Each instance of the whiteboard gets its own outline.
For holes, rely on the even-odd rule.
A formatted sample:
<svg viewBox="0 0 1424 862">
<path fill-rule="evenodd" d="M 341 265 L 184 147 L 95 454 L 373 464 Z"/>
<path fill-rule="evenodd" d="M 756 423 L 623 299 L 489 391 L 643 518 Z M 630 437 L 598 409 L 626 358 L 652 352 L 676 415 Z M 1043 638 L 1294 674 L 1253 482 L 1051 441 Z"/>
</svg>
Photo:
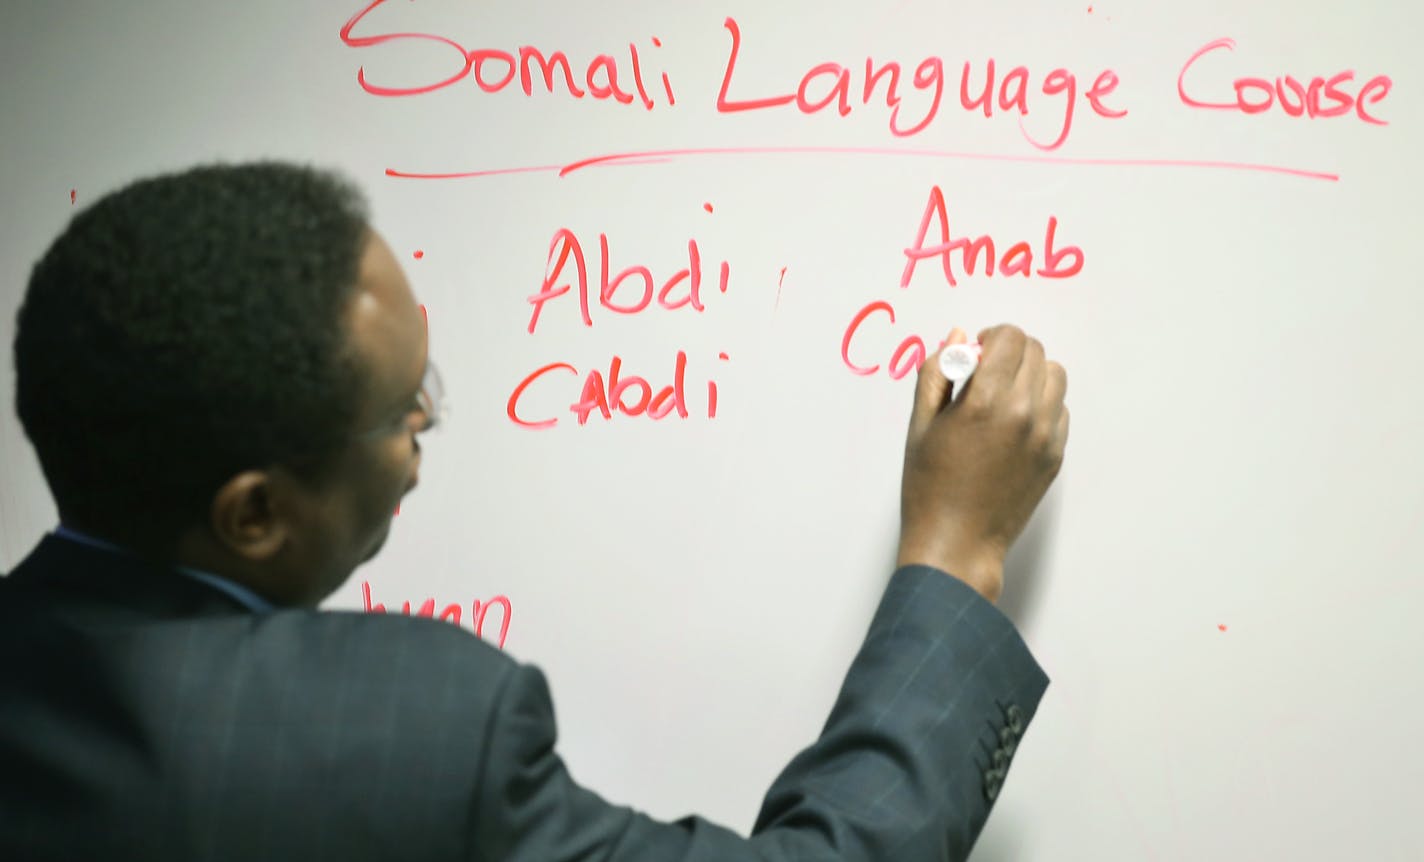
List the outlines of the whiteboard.
<svg viewBox="0 0 1424 862">
<path fill-rule="evenodd" d="M 205 161 L 276 157 L 334 166 L 357 180 L 428 312 L 432 348 L 453 402 L 447 427 L 428 439 L 421 488 L 405 500 L 386 550 L 330 599 L 331 608 L 459 606 L 467 629 L 482 602 L 485 638 L 498 641 L 508 601 L 504 649 L 548 672 L 572 773 L 607 797 L 669 819 L 693 811 L 745 831 L 776 771 L 818 732 L 894 559 L 901 442 L 910 404 L 914 341 L 1009 320 L 1038 336 L 1069 371 L 1073 431 L 1063 472 L 1014 553 L 1002 602 L 1053 680 L 974 859 L 1419 859 L 1421 656 L 1424 403 L 1414 378 L 1424 297 L 1418 273 L 1423 13 L 1411 3 L 869 3 L 526 4 L 439 0 L 214 3 L 10 2 L 0 34 L 2 336 L 7 346 L 29 266 L 77 208 L 135 177 Z M 56 520 L 34 457 L 9 411 L 0 427 L 0 568 L 11 567 Z M 573 411 L 593 370 L 607 383 L 616 356 L 627 410 L 674 383 L 683 354 L 683 385 L 664 418 Z M 656 290 L 636 314 L 602 303 L 600 235 L 606 236 L 610 274 L 645 266 Z M 990 236 L 970 275 L 964 247 L 925 256 L 906 277 L 907 248 L 935 249 L 945 223 L 952 241 Z M 577 239 L 591 284 L 585 324 L 568 236 Z M 635 269 L 611 295 L 626 310 L 642 301 L 644 277 Z M 532 303 L 567 245 L 566 259 L 531 334 Z M 993 59 L 997 81 L 987 109 L 975 101 Z M 898 110 L 887 103 L 891 62 L 899 64 Z M 690 297 L 695 240 L 701 311 Z"/>
</svg>

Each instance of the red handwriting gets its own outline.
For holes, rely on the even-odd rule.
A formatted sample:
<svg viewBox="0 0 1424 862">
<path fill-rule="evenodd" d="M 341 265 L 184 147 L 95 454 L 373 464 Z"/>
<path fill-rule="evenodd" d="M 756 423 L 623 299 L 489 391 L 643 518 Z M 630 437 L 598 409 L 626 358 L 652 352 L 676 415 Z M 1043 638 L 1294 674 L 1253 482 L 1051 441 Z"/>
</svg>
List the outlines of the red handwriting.
<svg viewBox="0 0 1424 862">
<path fill-rule="evenodd" d="M 853 70 L 834 62 L 821 63 L 804 72 L 795 91 L 746 99 L 729 97 L 741 47 L 741 29 L 731 16 L 723 22 L 732 40 L 716 105 L 720 113 L 760 110 L 794 104 L 801 113 L 816 114 L 832 106 L 841 117 L 851 114 L 855 102 L 868 107 L 882 90 L 884 107 L 889 110 L 888 129 L 897 137 L 915 136 L 931 125 L 941 109 L 946 84 L 944 59 L 935 55 L 926 58 L 917 65 L 909 82 L 927 103 L 918 112 L 918 118 L 901 119 L 901 63 L 892 60 L 878 65 L 874 58 L 866 57 L 860 87 L 852 88 Z M 992 117 L 996 107 L 1003 112 L 1017 111 L 1020 133 L 1036 148 L 1053 151 L 1064 144 L 1071 130 L 1078 93 L 1078 78 L 1069 70 L 1058 67 L 1041 78 L 1037 91 L 1046 97 L 1061 97 L 1056 135 L 1048 140 L 1035 139 L 1024 126 L 1024 117 L 1029 116 L 1033 76 L 1027 66 L 1013 66 L 996 85 L 995 59 L 987 59 L 980 80 L 975 77 L 972 63 L 964 62 L 959 80 L 959 106 L 966 112 L 981 112 L 986 119 Z M 1092 110 L 1102 118 L 1119 118 L 1127 114 L 1104 103 L 1120 82 L 1113 70 L 1102 70 L 1084 96 Z"/>
<path fill-rule="evenodd" d="M 566 164 L 486 168 L 474 170 L 425 172 L 385 168 L 388 177 L 416 180 L 449 180 L 532 173 L 552 173 L 563 176 L 587 169 L 649 164 L 664 164 L 695 157 L 836 156 L 1045 164 L 1086 167 L 1198 169 L 1265 173 L 1326 182 L 1339 182 L 1340 174 L 1278 164 L 1222 160 L 1079 157 L 1038 154 L 1020 154 L 879 147 L 819 146 L 762 146 L 758 147 L 712 147 L 609 153 L 586 157 Z"/>
<path fill-rule="evenodd" d="M 1035 72 L 1028 66 L 1001 64 L 995 57 L 966 61 L 956 69 L 944 56 L 927 56 L 911 69 L 897 60 L 878 60 L 871 55 L 846 66 L 829 60 L 804 70 L 795 87 L 780 86 L 770 95 L 746 93 L 747 83 L 736 80 L 744 33 L 734 17 L 722 22 L 731 40 L 715 105 L 720 114 L 790 107 L 806 115 L 874 110 L 885 112 L 891 134 L 904 139 L 924 132 L 954 100 L 964 114 L 1010 116 L 1038 155 L 865 147 L 695 147 L 599 154 L 565 163 L 448 171 L 416 171 L 386 168 L 388 176 L 417 179 L 452 179 L 528 173 L 554 173 L 563 176 L 586 168 L 662 164 L 693 156 L 792 154 L 839 154 L 1099 166 L 1177 168 L 1266 172 L 1334 182 L 1338 174 L 1277 164 L 1202 159 L 1066 158 L 1054 154 L 1066 143 L 1084 107 L 1103 119 L 1126 117 L 1117 92 L 1120 80 L 1113 68 L 1099 70 L 1089 85 L 1068 67 Z M 563 52 L 525 44 L 511 51 L 493 48 L 468 49 L 454 39 L 432 33 L 406 31 L 356 36 L 354 31 L 387 0 L 369 0 L 339 31 L 344 45 L 364 50 L 394 43 L 424 46 L 451 59 L 449 74 L 435 81 L 405 86 L 373 82 L 364 65 L 357 68 L 357 85 L 378 96 L 412 96 L 439 90 L 470 78 L 484 93 L 498 93 L 517 84 L 530 97 L 539 89 L 549 94 L 655 107 L 637 45 L 629 42 L 627 55 L 599 54 L 586 63 Z M 1183 104 L 1196 108 L 1230 110 L 1253 114 L 1279 109 L 1290 116 L 1333 117 L 1353 112 L 1362 122 L 1388 124 L 1371 108 L 1386 99 L 1393 88 L 1392 78 L 1378 74 L 1355 88 L 1353 69 L 1303 82 L 1292 75 L 1235 78 L 1234 101 L 1187 89 L 1186 74 L 1209 53 L 1234 49 L 1235 41 L 1225 38 L 1210 42 L 1190 57 L 1178 75 L 1178 94 Z M 668 74 L 660 73 L 668 106 L 677 103 Z M 652 49 L 661 51 L 661 39 L 651 38 Z"/>
<path fill-rule="evenodd" d="M 582 245 L 573 231 L 560 227 L 551 240 L 546 266 L 546 275 L 539 291 L 527 298 L 534 307 L 526 330 L 533 335 L 545 303 L 571 292 L 571 283 L 559 283 L 567 265 L 572 262 L 577 281 L 580 312 L 585 326 L 593 327 L 590 305 L 587 261 Z M 610 277 L 610 247 L 607 235 L 599 234 L 600 266 L 598 302 L 604 309 L 620 314 L 635 315 L 649 308 L 654 298 L 655 280 L 649 267 L 635 264 Z M 688 265 L 665 280 L 656 294 L 658 306 L 668 310 L 690 307 L 695 312 L 705 311 L 701 294 L 703 267 L 699 246 L 694 238 L 687 242 Z M 726 294 L 729 278 L 729 264 L 724 261 L 720 263 L 719 292 Z"/>
<path fill-rule="evenodd" d="M 576 80 L 573 63 L 564 51 L 556 50 L 547 54 L 538 47 L 527 45 L 518 47 L 515 53 L 494 48 L 467 49 L 452 39 L 429 33 L 401 32 L 364 36 L 353 36 L 353 31 L 364 18 L 388 0 L 373 0 L 345 23 L 340 32 L 342 43 L 353 48 L 370 48 L 394 42 L 411 42 L 438 46 L 452 54 L 452 74 L 431 83 L 400 87 L 377 84 L 368 79 L 364 65 L 358 68 L 357 83 L 369 94 L 386 97 L 415 96 L 440 90 L 470 77 L 481 91 L 492 94 L 504 90 L 518 77 L 520 87 L 526 96 L 533 96 L 537 74 L 548 94 L 554 94 L 558 88 L 567 96 L 578 99 L 588 96 L 600 101 L 612 100 L 625 105 L 634 103 L 635 99 L 648 111 L 655 107 L 654 99 L 649 95 L 637 46 L 630 42 L 627 46 L 627 65 L 620 67 L 619 60 L 610 54 L 599 54 L 588 62 L 580 79 Z M 675 103 L 670 80 L 664 72 L 661 78 L 669 106 Z M 635 94 L 624 83 L 630 76 Z M 655 48 L 661 44 L 654 38 Z"/>
<path fill-rule="evenodd" d="M 860 309 L 852 319 L 844 332 L 841 344 L 841 358 L 846 367 L 855 374 L 865 376 L 873 375 L 881 369 L 880 364 L 864 365 L 853 361 L 850 355 L 852 346 L 862 326 L 877 312 L 886 316 L 892 325 L 897 321 L 893 307 L 889 302 L 878 300 L 869 303 Z M 898 380 L 918 370 L 927 358 L 929 352 L 924 339 L 917 335 L 911 335 L 900 342 L 890 354 L 888 372 L 891 379 Z M 938 346 L 943 346 L 943 339 Z"/>
<path fill-rule="evenodd" d="M 952 238 L 944 195 L 938 186 L 933 185 L 913 247 L 903 250 L 907 260 L 902 274 L 901 287 L 908 287 L 918 262 L 929 257 L 940 257 L 945 278 L 950 287 L 958 285 L 953 268 L 953 254 L 959 251 L 965 275 L 974 275 L 982 254 L 984 259 L 984 274 L 991 277 L 995 274 L 996 260 L 999 273 L 1006 276 L 1019 275 L 1026 278 L 1033 272 L 1044 278 L 1062 279 L 1078 275 L 1084 264 L 1084 253 L 1076 246 L 1055 247 L 1058 218 L 1049 216 L 1043 246 L 1043 265 L 1033 271 L 1033 249 L 1027 241 L 1019 241 L 1010 246 L 999 257 L 994 239 L 986 234 L 973 239 L 966 237 Z M 938 221 L 940 242 L 926 247 L 926 243 L 932 221 Z"/>
<path fill-rule="evenodd" d="M 913 246 L 903 251 L 907 259 L 901 282 L 901 288 L 909 287 L 917 262 L 932 257 L 940 257 L 946 283 L 957 286 L 953 263 L 954 254 L 958 251 L 964 273 L 973 276 L 981 265 L 985 277 L 992 277 L 996 271 L 1005 276 L 1018 275 L 1027 278 L 1036 273 L 1040 277 L 1058 279 L 1073 277 L 1083 270 L 1084 252 L 1076 246 L 1056 247 L 1057 218 L 1049 216 L 1043 246 L 1043 265 L 1034 271 L 1032 246 L 1026 241 L 1015 242 L 999 255 L 994 239 L 986 234 L 973 238 L 952 236 L 943 191 L 933 185 Z M 879 315 L 893 325 L 897 318 L 890 302 L 876 300 L 866 304 L 852 317 L 842 335 L 840 355 L 844 364 L 854 375 L 869 376 L 881 371 L 881 364 L 865 364 L 852 359 L 852 350 L 863 327 Z M 930 352 L 925 339 L 917 335 L 911 335 L 901 340 L 889 355 L 887 373 L 891 379 L 899 380 L 920 368 Z M 933 222 L 938 222 L 938 243 L 926 245 Z"/>
<path fill-rule="evenodd" d="M 482 637 L 487 614 L 492 607 L 498 606 L 503 610 L 497 644 L 499 648 L 504 649 L 512 616 L 512 604 L 506 596 L 498 595 L 484 602 L 477 599 L 471 603 L 471 627 L 475 634 Z M 373 604 L 369 582 L 362 581 L 364 608 L 367 613 L 386 613 L 386 606 L 382 603 Z M 461 622 L 463 607 L 458 604 L 449 604 L 440 612 L 438 618 L 443 621 L 449 621 L 458 626 Z M 433 598 L 428 598 L 416 612 L 417 616 L 432 618 L 436 616 L 435 611 L 436 603 Z M 407 601 L 402 603 L 402 614 L 411 615 L 411 603 Z"/>
<path fill-rule="evenodd" d="M 683 419 L 690 417 L 686 381 L 687 354 L 681 350 L 676 353 L 672 383 L 656 390 L 644 377 L 624 374 L 621 356 L 612 356 L 606 377 L 597 369 L 587 372 L 578 400 L 568 406 L 583 426 L 595 412 L 608 421 L 618 414 L 630 417 L 645 416 L 656 421 L 674 414 Z M 529 429 L 553 428 L 560 421 L 554 417 L 534 419 L 520 412 L 520 405 L 529 388 L 557 371 L 579 376 L 578 369 L 566 362 L 554 362 L 539 368 L 524 378 L 513 390 L 507 402 L 507 417 L 517 425 Z M 707 383 L 707 418 L 716 418 L 718 398 L 717 383 L 709 379 Z M 721 352 L 719 359 L 727 362 L 728 355 Z"/>
<path fill-rule="evenodd" d="M 1354 70 L 1341 71 L 1328 78 L 1312 77 L 1307 85 L 1291 75 L 1278 76 L 1273 80 L 1257 77 L 1243 77 L 1233 80 L 1234 99 L 1230 101 L 1208 101 L 1188 95 L 1185 78 L 1194 65 L 1209 53 L 1220 50 L 1234 51 L 1235 41 L 1229 38 L 1220 38 L 1208 43 L 1192 55 L 1182 67 L 1177 80 L 1178 96 L 1183 103 L 1194 108 L 1232 110 L 1247 114 L 1265 113 L 1278 104 L 1280 110 L 1293 117 L 1325 118 L 1341 116 L 1353 111 L 1360 120 L 1379 125 L 1388 124 L 1369 112 L 1365 106 L 1378 103 L 1387 97 L 1392 87 L 1392 79 L 1384 74 L 1371 77 L 1355 94 L 1344 88 L 1354 82 Z"/>
</svg>

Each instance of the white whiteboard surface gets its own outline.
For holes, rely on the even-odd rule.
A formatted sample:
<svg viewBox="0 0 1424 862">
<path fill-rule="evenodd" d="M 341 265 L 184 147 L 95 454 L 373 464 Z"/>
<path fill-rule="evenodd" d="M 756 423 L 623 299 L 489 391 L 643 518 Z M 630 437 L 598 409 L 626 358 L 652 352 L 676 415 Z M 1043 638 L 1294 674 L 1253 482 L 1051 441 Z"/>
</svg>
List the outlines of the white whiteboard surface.
<svg viewBox="0 0 1424 862">
<path fill-rule="evenodd" d="M 745 831 L 774 773 L 818 732 L 894 558 L 900 452 L 912 381 L 852 373 L 840 352 L 856 312 L 879 301 L 851 342 L 852 363 L 885 366 L 902 338 L 1013 321 L 1039 337 L 1069 370 L 1073 429 L 1064 471 L 1013 556 L 1003 602 L 1053 681 L 974 856 L 976 860 L 1418 859 L 1424 856 L 1421 648 L 1424 611 L 1424 405 L 1417 374 L 1424 296 L 1419 273 L 1424 11 L 1407 2 L 994 3 L 532 3 L 388 0 L 352 28 L 352 40 L 402 32 L 443 36 L 352 46 L 339 35 L 364 2 L 147 3 L 8 2 L 0 35 L 2 339 L 8 352 L 27 270 L 77 207 L 136 177 L 217 159 L 287 158 L 337 167 L 358 180 L 429 313 L 432 347 L 454 405 L 448 426 L 428 441 L 421 488 L 405 501 L 386 550 L 331 599 L 332 608 L 407 602 L 464 605 L 504 595 L 512 608 L 505 649 L 547 670 L 573 775 L 606 796 L 669 819 L 694 811 Z M 1038 270 L 1050 217 L 1058 245 L 1081 248 L 1083 268 L 1070 278 L 968 275 L 954 254 L 955 288 L 932 257 L 899 286 L 933 188 L 943 191 L 952 237 L 992 235 L 1000 254 L 1025 239 Z M 16 563 L 56 518 L 33 455 L 8 407 L 0 431 L 0 569 Z M 361 87 L 415 88 L 454 76 L 472 51 L 491 90 L 521 46 L 565 52 L 580 90 L 596 57 L 607 54 L 632 102 L 571 96 L 562 78 L 484 92 L 471 76 L 420 96 L 378 96 Z M 584 376 L 620 356 L 624 373 L 671 385 L 678 351 L 686 353 L 687 418 L 574 417 Z M 704 309 L 614 314 L 598 304 L 599 234 L 607 234 L 614 271 L 645 264 L 661 286 L 700 249 Z M 793 95 L 804 74 L 827 62 L 848 70 L 848 114 L 786 105 L 731 112 L 717 110 L 733 34 L 741 35 L 729 101 Z M 592 326 L 584 326 L 574 292 L 546 303 L 534 334 L 526 330 L 557 230 L 579 238 L 590 271 Z M 1236 79 L 1290 76 L 1329 113 L 1348 71 L 1331 117 L 1203 108 L 1183 102 L 1231 100 Z M 942 58 L 943 103 L 919 134 L 895 136 L 882 87 L 864 101 L 865 60 L 902 64 L 900 130 L 929 113 L 934 57 Z M 1026 66 L 1028 112 L 961 108 L 961 70 L 980 85 L 991 57 L 999 78 Z M 562 362 L 526 390 L 518 410 L 557 426 L 529 431 L 508 419 L 507 400 L 526 374 Z M 1074 125 L 1055 150 L 1066 98 L 1042 90 L 1055 68 L 1075 75 Z M 1103 117 L 1085 95 L 1105 70 L 1119 81 L 1100 101 Z M 518 170 L 451 180 L 387 175 Z M 806 102 L 832 93 L 828 72 L 808 82 Z M 600 156 L 642 153 L 564 173 L 557 168 Z M 651 110 L 631 77 L 632 43 Z"/>
</svg>

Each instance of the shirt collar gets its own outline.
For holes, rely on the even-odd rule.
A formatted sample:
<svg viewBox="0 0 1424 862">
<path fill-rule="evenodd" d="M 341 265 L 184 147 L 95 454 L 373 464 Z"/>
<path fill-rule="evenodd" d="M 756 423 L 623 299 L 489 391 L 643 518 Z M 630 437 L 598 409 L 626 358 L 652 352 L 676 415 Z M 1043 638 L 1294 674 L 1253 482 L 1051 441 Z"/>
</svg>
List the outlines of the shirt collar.
<svg viewBox="0 0 1424 862">
<path fill-rule="evenodd" d="M 202 582 L 224 593 L 248 609 L 256 613 L 266 613 L 275 609 L 273 605 L 248 587 L 226 578 L 207 572 L 180 566 L 173 566 L 175 570 L 189 577 Z M 132 557 L 130 552 L 117 545 L 61 524 L 52 532 L 55 536 L 109 552 Z"/>
</svg>

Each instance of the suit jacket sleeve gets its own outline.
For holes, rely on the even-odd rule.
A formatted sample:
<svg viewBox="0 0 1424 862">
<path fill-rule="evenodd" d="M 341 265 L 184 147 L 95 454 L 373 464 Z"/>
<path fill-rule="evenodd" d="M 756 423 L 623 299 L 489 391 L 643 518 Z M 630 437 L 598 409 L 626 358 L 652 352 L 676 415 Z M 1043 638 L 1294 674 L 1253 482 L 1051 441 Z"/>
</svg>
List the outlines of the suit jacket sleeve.
<svg viewBox="0 0 1424 862">
<path fill-rule="evenodd" d="M 474 858 L 523 862 L 593 859 L 623 862 L 732 862 L 736 860 L 897 860 L 964 860 L 983 826 L 1019 741 L 1048 683 L 1009 620 L 963 583 L 932 568 L 913 566 L 900 569 L 892 577 L 863 644 L 851 666 L 820 738 L 792 760 L 770 788 L 750 839 L 695 816 L 664 824 L 625 807 L 614 806 L 574 783 L 555 750 L 556 733 L 551 700 L 541 672 L 521 666 L 507 676 L 497 703 L 471 820 Z"/>
</svg>

